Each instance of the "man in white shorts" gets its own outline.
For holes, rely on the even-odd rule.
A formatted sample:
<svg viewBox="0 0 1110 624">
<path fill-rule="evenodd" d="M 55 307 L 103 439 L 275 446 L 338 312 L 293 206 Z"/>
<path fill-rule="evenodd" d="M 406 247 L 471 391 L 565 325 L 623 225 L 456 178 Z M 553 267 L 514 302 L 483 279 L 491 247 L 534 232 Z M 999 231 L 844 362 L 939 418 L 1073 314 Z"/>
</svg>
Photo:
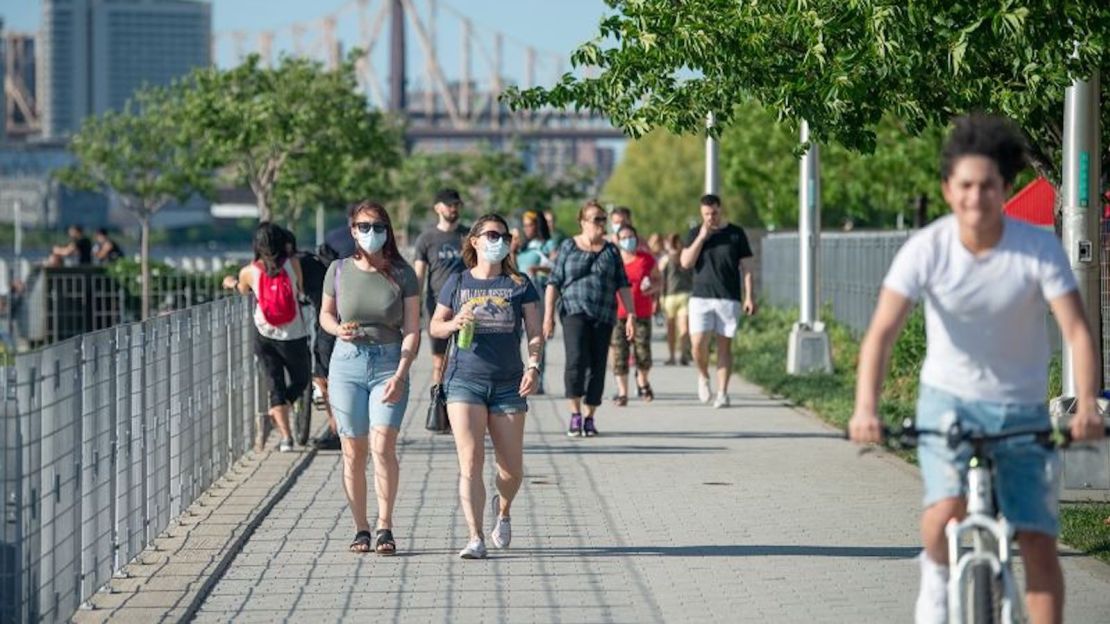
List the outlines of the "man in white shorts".
<svg viewBox="0 0 1110 624">
<path fill-rule="evenodd" d="M 752 275 L 743 262 L 753 255 L 746 235 L 742 227 L 723 221 L 720 198 L 709 193 L 700 199 L 701 226 L 691 229 L 680 257 L 682 268 L 694 270 L 693 287 L 688 305 L 689 323 L 694 357 L 698 372 L 698 397 L 704 403 L 709 403 L 713 396 L 708 370 L 710 342 L 716 335 L 718 388 L 714 404 L 715 408 L 727 407 L 729 403 L 728 386 L 732 370 L 731 344 L 736 331 L 741 312 L 752 316 L 757 310 L 753 296 Z M 741 297 L 741 277 L 743 284 L 743 292 Z"/>
</svg>

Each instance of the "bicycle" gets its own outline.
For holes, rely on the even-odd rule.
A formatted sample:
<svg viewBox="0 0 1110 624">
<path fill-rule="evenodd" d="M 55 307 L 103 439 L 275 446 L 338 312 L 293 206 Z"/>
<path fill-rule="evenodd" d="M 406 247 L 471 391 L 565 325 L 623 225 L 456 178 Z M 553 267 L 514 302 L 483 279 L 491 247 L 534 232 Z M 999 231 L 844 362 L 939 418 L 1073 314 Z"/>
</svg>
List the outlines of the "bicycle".
<svg viewBox="0 0 1110 624">
<path fill-rule="evenodd" d="M 899 430 L 884 427 L 884 437 L 896 440 L 899 447 L 908 449 L 916 447 L 920 436 L 942 437 L 952 451 L 966 442 L 973 447 L 967 473 L 967 513 L 962 521 L 950 520 L 946 528 L 949 555 L 948 610 L 950 624 L 984 624 L 1025 622 L 1024 599 L 1011 568 L 1011 547 L 1015 531 L 999 510 L 994 488 L 995 468 L 990 446 L 998 441 L 1026 437 L 1049 450 L 1066 448 L 1071 442 L 1070 431 L 1042 427 L 1018 429 L 996 434 L 964 429 L 956 422 L 946 431 L 918 429 L 911 419 L 906 419 Z M 970 537 L 970 548 L 960 548 L 965 535 Z M 1110 426 L 1105 429 L 1110 436 Z"/>
</svg>

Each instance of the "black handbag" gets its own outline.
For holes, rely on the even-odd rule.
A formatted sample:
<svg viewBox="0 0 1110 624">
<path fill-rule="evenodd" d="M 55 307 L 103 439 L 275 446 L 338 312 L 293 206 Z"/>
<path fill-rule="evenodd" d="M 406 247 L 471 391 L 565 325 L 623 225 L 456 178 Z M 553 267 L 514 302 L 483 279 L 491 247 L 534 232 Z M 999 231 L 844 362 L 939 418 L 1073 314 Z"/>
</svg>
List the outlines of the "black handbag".
<svg viewBox="0 0 1110 624">
<path fill-rule="evenodd" d="M 426 416 L 425 427 L 428 431 L 439 433 L 450 433 L 451 428 L 447 412 L 446 393 L 443 384 L 433 384 L 430 391 L 430 399 Z M 457 298 L 463 275 L 459 274 L 452 297 L 453 303 Z M 455 337 L 452 335 L 448 352 L 448 357 L 454 357 Z M 444 369 L 446 369 L 448 358 L 444 358 Z M 445 370 L 439 375 L 442 380 Z"/>
<path fill-rule="evenodd" d="M 430 431 L 438 433 L 446 433 L 450 431 L 450 425 L 447 413 L 446 396 L 443 386 L 440 384 L 434 384 L 431 388 L 431 395 L 426 417 L 425 428 Z"/>
</svg>

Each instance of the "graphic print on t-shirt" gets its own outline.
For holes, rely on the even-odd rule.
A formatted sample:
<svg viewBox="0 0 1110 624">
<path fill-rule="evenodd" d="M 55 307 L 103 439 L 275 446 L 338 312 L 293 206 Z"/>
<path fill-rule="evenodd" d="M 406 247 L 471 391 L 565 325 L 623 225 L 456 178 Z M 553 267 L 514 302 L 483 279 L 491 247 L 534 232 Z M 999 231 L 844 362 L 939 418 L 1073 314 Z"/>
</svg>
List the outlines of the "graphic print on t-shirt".
<svg viewBox="0 0 1110 624">
<path fill-rule="evenodd" d="M 466 305 L 472 306 L 476 324 L 476 333 L 484 334 L 503 333 L 510 333 L 514 331 L 516 326 L 516 318 L 514 308 L 511 304 L 513 290 L 509 288 L 483 288 L 479 289 L 461 288 L 460 293 L 460 300 Z"/>
</svg>

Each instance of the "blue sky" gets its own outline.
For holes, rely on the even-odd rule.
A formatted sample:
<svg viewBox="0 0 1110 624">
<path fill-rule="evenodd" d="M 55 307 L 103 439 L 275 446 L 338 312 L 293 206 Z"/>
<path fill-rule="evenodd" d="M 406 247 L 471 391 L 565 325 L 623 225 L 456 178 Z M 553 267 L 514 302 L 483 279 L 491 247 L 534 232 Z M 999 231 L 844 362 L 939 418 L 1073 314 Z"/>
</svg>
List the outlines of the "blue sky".
<svg viewBox="0 0 1110 624">
<path fill-rule="evenodd" d="M 438 0 L 437 25 L 441 64 L 448 79 L 458 75 L 461 23 L 455 14 L 463 14 L 472 20 L 475 33 L 492 56 L 494 32 L 499 31 L 505 34 L 504 59 L 506 74 L 524 80 L 525 44 L 538 48 L 537 83 L 550 83 L 557 74 L 559 58 L 569 69 L 569 54 L 577 45 L 596 35 L 598 22 L 607 8 L 601 0 Z M 303 41 L 307 47 L 320 40 L 320 18 L 333 13 L 338 14 L 338 36 L 349 48 L 359 40 L 360 25 L 355 0 L 213 0 L 213 28 L 217 35 L 217 62 L 222 66 L 233 64 L 236 57 L 231 32 L 243 31 L 246 50 L 255 47 L 260 32 L 269 31 L 277 32 L 276 47 L 292 51 L 293 24 L 308 26 Z M 12 30 L 36 30 L 40 20 L 41 4 L 40 0 L 0 0 L 0 15 L 5 19 L 5 27 Z M 416 34 L 410 26 L 408 31 L 409 80 L 421 81 L 424 55 Z M 384 72 L 386 46 L 384 38 L 374 51 L 374 66 Z M 473 77 L 477 78 L 486 71 L 481 55 L 477 51 L 472 54 Z M 370 0 L 368 14 L 371 19 L 386 0 Z M 429 0 L 414 0 L 418 13 L 426 15 Z"/>
</svg>

